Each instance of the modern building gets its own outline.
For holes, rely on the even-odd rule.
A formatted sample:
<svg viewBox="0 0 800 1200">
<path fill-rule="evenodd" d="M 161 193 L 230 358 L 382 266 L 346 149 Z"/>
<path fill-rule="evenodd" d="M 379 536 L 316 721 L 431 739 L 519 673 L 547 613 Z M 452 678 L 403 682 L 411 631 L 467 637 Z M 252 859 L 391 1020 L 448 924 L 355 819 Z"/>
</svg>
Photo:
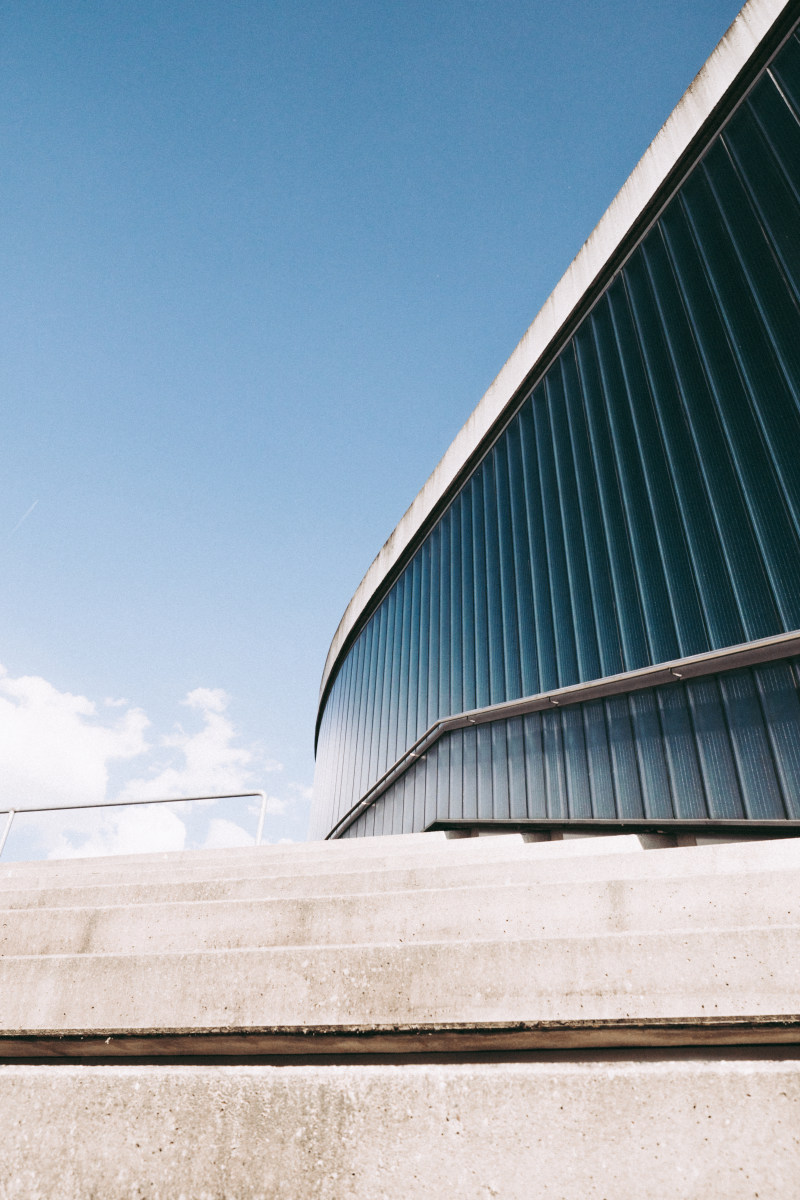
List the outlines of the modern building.
<svg viewBox="0 0 800 1200">
<path fill-rule="evenodd" d="M 311 836 L 335 838 L 418 831 L 449 821 L 540 821 L 546 826 L 626 821 L 649 825 L 800 820 L 800 43 L 797 1 L 751 0 L 703 68 L 366 574 L 337 629 L 323 673 Z"/>
<path fill-rule="evenodd" d="M 425 1200 L 429 1197 L 696 1200 L 797 1196 L 800 1173 L 800 837 L 762 837 L 764 820 L 796 834 L 799 767 L 800 220 L 800 0 L 751 0 L 367 574 L 333 641 L 321 696 L 315 831 L 339 841 L 0 865 L 0 1196 L 6 1200 L 197 1196 L 337 1200 Z M 365 837 L 456 821 L 592 825 L 626 820 L 658 830 L 668 822 L 745 822 L 756 835 L 703 845 L 654 832 L 557 840 L 518 835 L 452 840 L 441 831 Z"/>
</svg>

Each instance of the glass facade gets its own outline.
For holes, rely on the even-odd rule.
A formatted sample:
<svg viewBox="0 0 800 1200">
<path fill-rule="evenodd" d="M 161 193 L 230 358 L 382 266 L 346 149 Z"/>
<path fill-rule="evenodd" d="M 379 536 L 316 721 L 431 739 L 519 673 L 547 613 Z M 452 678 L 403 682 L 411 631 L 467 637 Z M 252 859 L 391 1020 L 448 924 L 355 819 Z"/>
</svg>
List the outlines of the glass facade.
<svg viewBox="0 0 800 1200">
<path fill-rule="evenodd" d="M 795 32 L 765 68 L 430 531 L 335 668 L 321 711 L 311 836 L 325 836 L 438 718 L 800 628 L 800 40 Z M 347 830 L 348 835 L 418 830 L 443 817 L 800 817 L 797 754 L 800 737 L 797 661 L 786 661 L 447 733 Z"/>
</svg>

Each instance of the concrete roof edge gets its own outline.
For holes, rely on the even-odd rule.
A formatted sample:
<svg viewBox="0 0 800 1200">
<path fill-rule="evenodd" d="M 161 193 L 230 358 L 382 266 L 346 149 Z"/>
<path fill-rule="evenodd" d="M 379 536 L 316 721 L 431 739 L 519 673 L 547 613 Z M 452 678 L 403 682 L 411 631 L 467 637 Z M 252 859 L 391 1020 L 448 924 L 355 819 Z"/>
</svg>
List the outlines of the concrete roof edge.
<svg viewBox="0 0 800 1200">
<path fill-rule="evenodd" d="M 657 134 L 496 377 L 371 564 L 345 610 L 328 651 L 320 688 L 320 702 L 337 657 L 365 608 L 478 446 L 499 418 L 604 268 L 733 82 L 791 0 L 748 0 Z"/>
</svg>

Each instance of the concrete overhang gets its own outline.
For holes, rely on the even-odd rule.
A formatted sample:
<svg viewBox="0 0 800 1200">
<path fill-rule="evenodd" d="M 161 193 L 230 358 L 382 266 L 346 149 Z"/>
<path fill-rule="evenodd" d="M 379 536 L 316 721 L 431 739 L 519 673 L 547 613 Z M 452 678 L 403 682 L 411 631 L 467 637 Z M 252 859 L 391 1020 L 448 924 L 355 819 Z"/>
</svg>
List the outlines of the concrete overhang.
<svg viewBox="0 0 800 1200">
<path fill-rule="evenodd" d="M 512 353 L 367 570 L 344 613 L 330 645 L 320 686 L 320 716 L 331 674 L 386 585 L 446 505 L 458 481 L 469 471 L 481 449 L 487 448 L 503 420 L 534 383 L 572 332 L 574 318 L 600 283 L 625 257 L 627 241 L 653 205 L 663 204 L 674 189 L 674 175 L 731 92 L 783 14 L 798 6 L 796 0 L 748 0 L 633 170 Z"/>
</svg>

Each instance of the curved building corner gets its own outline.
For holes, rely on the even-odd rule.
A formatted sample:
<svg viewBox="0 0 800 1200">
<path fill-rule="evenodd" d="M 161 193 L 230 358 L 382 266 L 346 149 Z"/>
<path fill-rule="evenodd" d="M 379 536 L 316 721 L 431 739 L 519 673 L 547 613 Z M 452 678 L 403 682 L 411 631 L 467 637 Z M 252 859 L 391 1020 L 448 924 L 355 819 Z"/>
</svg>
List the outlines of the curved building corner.
<svg viewBox="0 0 800 1200">
<path fill-rule="evenodd" d="M 366 575 L 341 621 L 325 666 L 320 701 L 311 836 L 334 837 L 413 832 L 450 822 L 538 822 L 543 826 L 706 827 L 800 821 L 800 45 L 798 0 L 750 0 L 681 101 Z"/>
</svg>

